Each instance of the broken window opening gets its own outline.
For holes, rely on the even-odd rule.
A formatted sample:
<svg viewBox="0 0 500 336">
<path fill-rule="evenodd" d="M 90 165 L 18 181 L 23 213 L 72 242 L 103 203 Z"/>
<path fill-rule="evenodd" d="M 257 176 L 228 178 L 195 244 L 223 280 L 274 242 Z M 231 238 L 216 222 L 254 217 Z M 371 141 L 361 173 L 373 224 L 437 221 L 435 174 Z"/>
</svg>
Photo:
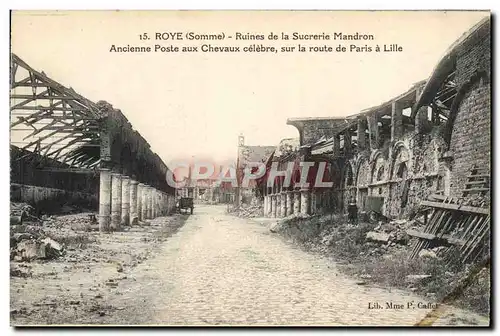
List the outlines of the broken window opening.
<svg viewBox="0 0 500 336">
<path fill-rule="evenodd" d="M 396 173 L 397 178 L 405 179 L 406 178 L 407 170 L 407 166 L 405 162 L 401 162 L 398 167 L 397 174 Z"/>
<path fill-rule="evenodd" d="M 384 168 L 383 166 L 378 169 L 376 177 L 376 181 L 381 181 L 383 180 Z"/>
<path fill-rule="evenodd" d="M 350 165 L 348 165 L 346 173 L 346 186 L 352 186 L 353 184 L 353 174 L 352 169 Z"/>
</svg>

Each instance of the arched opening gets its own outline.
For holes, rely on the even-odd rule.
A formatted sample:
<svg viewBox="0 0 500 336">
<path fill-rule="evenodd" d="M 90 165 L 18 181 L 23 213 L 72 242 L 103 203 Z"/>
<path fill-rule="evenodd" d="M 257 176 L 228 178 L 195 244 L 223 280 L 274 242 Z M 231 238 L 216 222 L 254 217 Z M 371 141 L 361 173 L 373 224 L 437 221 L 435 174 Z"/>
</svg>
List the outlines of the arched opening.
<svg viewBox="0 0 500 336">
<path fill-rule="evenodd" d="M 409 150 L 402 144 L 396 147 L 393 157 L 391 175 L 395 182 L 391 187 L 391 198 L 390 202 L 391 206 L 391 215 L 396 216 L 400 216 L 402 209 L 406 208 L 408 201 L 408 197 L 410 180 L 407 178 L 409 167 Z"/>
<path fill-rule="evenodd" d="M 353 178 L 353 173 L 352 168 L 350 164 L 348 164 L 346 168 L 345 179 L 345 186 L 353 186 L 354 179 Z"/>
<path fill-rule="evenodd" d="M 376 175 L 376 179 L 377 183 L 378 181 L 382 181 L 384 177 L 384 168 L 382 165 L 378 170 Z"/>
<path fill-rule="evenodd" d="M 357 200 L 358 206 L 361 211 L 365 211 L 368 194 L 368 185 L 370 182 L 370 169 L 369 164 L 367 159 L 362 159 L 359 164 L 356 178 L 358 189 Z"/>
<path fill-rule="evenodd" d="M 398 165 L 396 175 L 397 178 L 405 180 L 407 175 L 407 167 L 406 162 L 400 162 Z"/>
</svg>

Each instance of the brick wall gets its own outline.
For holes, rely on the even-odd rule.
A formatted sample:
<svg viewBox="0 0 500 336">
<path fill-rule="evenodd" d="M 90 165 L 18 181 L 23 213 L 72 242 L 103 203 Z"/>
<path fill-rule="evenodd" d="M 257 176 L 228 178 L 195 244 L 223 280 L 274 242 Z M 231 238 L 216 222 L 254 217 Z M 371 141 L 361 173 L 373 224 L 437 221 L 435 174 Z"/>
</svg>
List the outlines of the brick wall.
<svg viewBox="0 0 500 336">
<path fill-rule="evenodd" d="M 453 160 L 451 179 L 451 197 L 461 197 L 471 167 L 475 164 L 490 171 L 491 141 L 491 92 L 489 80 L 477 77 L 467 88 L 462 97 L 457 109 L 450 140 L 450 150 L 453 154 Z M 458 54 L 456 75 L 458 87 L 460 87 L 470 81 L 478 72 L 483 71 L 489 76 L 491 55 L 490 46 L 490 35 L 486 34 L 483 38 L 478 37 Z"/>
<path fill-rule="evenodd" d="M 481 82 L 476 82 L 465 95 L 458 109 L 451 136 L 450 143 L 450 149 L 453 154 L 454 160 L 452 167 L 451 184 L 451 197 L 460 197 L 462 194 L 461 190 L 465 188 L 465 182 L 472 166 L 475 165 L 490 170 L 491 142 L 491 135 L 490 131 L 491 123 L 490 89 L 489 85 Z"/>
</svg>

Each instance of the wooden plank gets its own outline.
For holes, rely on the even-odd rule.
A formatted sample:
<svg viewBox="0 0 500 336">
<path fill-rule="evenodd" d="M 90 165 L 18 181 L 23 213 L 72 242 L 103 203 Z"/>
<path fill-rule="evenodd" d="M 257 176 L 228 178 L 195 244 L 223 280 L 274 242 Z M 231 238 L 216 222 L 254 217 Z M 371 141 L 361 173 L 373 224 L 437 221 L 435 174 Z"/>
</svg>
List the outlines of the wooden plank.
<svg viewBox="0 0 500 336">
<path fill-rule="evenodd" d="M 471 243 L 474 239 L 475 235 L 473 234 L 476 232 L 477 228 L 481 227 L 486 219 L 490 217 L 489 216 L 487 217 L 480 217 L 480 218 L 475 224 L 473 228 L 471 230 L 472 224 L 469 229 L 464 235 L 463 239 L 466 240 L 466 244 L 460 249 L 460 254 L 465 253 L 466 249 L 467 250 Z"/>
<path fill-rule="evenodd" d="M 489 183 L 489 181 L 483 180 L 479 181 L 471 181 L 464 183 L 467 185 L 471 185 L 484 184 Z"/>
<path fill-rule="evenodd" d="M 448 196 L 436 194 L 433 194 L 429 196 L 429 200 L 439 200 L 443 201 L 447 199 L 450 199 L 451 203 L 452 202 L 453 204 L 454 200 L 453 198 L 449 198 Z"/>
<path fill-rule="evenodd" d="M 427 240 L 444 240 L 451 244 L 461 246 L 467 243 L 463 240 L 452 237 L 452 236 L 447 234 L 442 236 L 441 238 L 433 234 L 423 232 L 411 229 L 410 229 L 406 231 L 407 234 L 413 237 L 421 238 Z"/>
<path fill-rule="evenodd" d="M 47 99 L 66 100 L 75 100 L 75 98 L 74 97 L 64 96 L 46 96 L 47 92 L 48 91 L 45 91 L 41 93 L 36 95 L 13 94 L 10 95 L 10 98 L 15 99 L 30 99 L 34 100 Z"/>
<path fill-rule="evenodd" d="M 463 251 L 462 255 L 466 254 L 465 255 L 462 260 L 464 263 L 469 257 L 473 252 L 482 241 L 486 234 L 489 230 L 490 217 L 488 216 L 482 226 L 480 232 L 476 235 L 474 237 L 471 244 Z"/>
<path fill-rule="evenodd" d="M 475 174 L 471 174 L 466 177 L 468 178 L 473 178 L 486 177 L 490 177 L 490 174 L 481 174 L 473 175 Z"/>
<path fill-rule="evenodd" d="M 67 108 L 60 107 L 42 106 L 21 106 L 17 107 L 12 107 L 11 110 L 32 110 L 39 111 L 37 110 L 44 111 L 75 111 L 86 112 L 90 109 L 84 107 L 80 108 L 67 107 Z"/>
<path fill-rule="evenodd" d="M 491 189 L 489 188 L 473 188 L 469 189 L 462 189 L 462 192 L 475 192 L 484 191 L 488 191 Z"/>
<path fill-rule="evenodd" d="M 487 215 L 490 213 L 489 209 L 485 208 L 481 208 L 477 207 L 454 204 L 447 203 L 447 204 L 437 202 L 429 201 L 422 201 L 421 204 L 423 206 L 429 206 L 437 208 L 467 212 L 476 213 L 480 214 Z"/>
</svg>

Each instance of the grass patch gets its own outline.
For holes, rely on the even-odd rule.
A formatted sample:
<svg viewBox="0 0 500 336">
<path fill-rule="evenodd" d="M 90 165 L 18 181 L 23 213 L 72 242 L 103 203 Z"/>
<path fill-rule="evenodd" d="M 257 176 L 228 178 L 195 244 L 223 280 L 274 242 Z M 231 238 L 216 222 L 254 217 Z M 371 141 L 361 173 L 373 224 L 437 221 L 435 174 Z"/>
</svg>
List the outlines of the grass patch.
<svg viewBox="0 0 500 336">
<path fill-rule="evenodd" d="M 470 265 L 463 265 L 457 260 L 446 262 L 440 258 L 429 257 L 408 259 L 413 245 L 383 245 L 365 240 L 367 234 L 380 224 L 363 221 L 355 225 L 346 223 L 345 218 L 337 215 L 307 217 L 286 219 L 281 222 L 278 232 L 283 236 L 296 243 L 334 257 L 335 260 L 343 262 L 341 269 L 346 273 L 353 276 L 370 275 L 369 281 L 389 287 L 410 290 L 428 298 L 429 302 L 438 302 L 454 290 L 469 273 Z M 475 277 L 470 285 L 461 293 L 453 304 L 457 306 L 475 311 L 482 314 L 489 314 L 490 308 L 490 270 L 485 268 Z M 407 275 L 431 275 L 426 279 L 411 281 Z M 382 226 L 390 226 L 388 223 Z"/>
</svg>

